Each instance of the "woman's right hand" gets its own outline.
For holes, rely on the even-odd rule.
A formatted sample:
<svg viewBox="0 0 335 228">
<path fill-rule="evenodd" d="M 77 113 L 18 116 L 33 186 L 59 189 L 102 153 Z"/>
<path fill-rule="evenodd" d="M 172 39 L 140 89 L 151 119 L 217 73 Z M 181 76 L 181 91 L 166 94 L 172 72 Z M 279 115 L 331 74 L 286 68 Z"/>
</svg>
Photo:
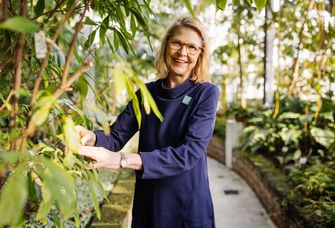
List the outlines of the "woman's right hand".
<svg viewBox="0 0 335 228">
<path fill-rule="evenodd" d="M 94 132 L 87 129 L 79 125 L 78 124 L 75 128 L 79 134 L 81 138 L 81 144 L 85 146 L 94 146 L 96 141 L 96 136 Z"/>
</svg>

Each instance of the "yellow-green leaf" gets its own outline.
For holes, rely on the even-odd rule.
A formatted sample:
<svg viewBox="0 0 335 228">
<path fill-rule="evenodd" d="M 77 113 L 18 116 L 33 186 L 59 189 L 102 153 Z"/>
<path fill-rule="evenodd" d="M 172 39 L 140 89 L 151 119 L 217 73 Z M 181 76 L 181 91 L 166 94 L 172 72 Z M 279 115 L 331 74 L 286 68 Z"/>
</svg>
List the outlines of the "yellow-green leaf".
<svg viewBox="0 0 335 228">
<path fill-rule="evenodd" d="M 78 133 L 75 128 L 75 124 L 74 123 L 70 117 L 65 117 L 64 119 L 64 123 L 63 128 L 64 138 L 70 150 L 76 153 L 77 153 L 78 150 L 80 146 L 80 137 Z"/>
<path fill-rule="evenodd" d="M 335 135 L 331 130 L 327 129 L 323 129 L 315 127 L 312 127 L 311 130 L 311 134 L 318 143 L 326 147 L 327 148 L 333 143 L 335 139 Z"/>
<path fill-rule="evenodd" d="M 261 12 L 264 7 L 265 7 L 267 0 L 254 0 L 255 3 L 258 11 Z"/>
<path fill-rule="evenodd" d="M 149 92 L 148 97 L 149 103 L 151 108 L 156 116 L 158 117 L 161 122 L 165 119 L 164 118 L 160 112 L 155 102 L 150 93 Z"/>
<path fill-rule="evenodd" d="M 16 227 L 22 214 L 23 210 L 27 197 L 28 193 L 27 191 L 28 187 L 27 182 L 27 177 L 24 173 L 25 169 L 24 164 L 20 164 L 12 174 L 10 175 L 2 189 L 0 199 L 0 226 L 7 225 L 11 227 Z"/>
<path fill-rule="evenodd" d="M 216 0 L 216 7 L 221 10 L 224 11 L 224 8 L 225 10 L 227 0 Z"/>
<path fill-rule="evenodd" d="M 75 187 L 73 179 L 71 175 L 70 175 L 58 164 L 43 158 L 37 158 L 40 164 L 36 164 L 36 171 L 41 180 L 43 184 L 50 192 L 52 196 L 58 203 L 61 214 L 66 219 L 73 216 L 73 201 L 76 200 Z M 45 169 L 41 167 L 46 167 Z"/>
<path fill-rule="evenodd" d="M 94 188 L 91 182 L 87 179 L 86 181 L 87 185 L 88 186 L 90 191 L 88 192 L 90 192 L 91 200 L 95 209 L 98 219 L 100 220 L 101 216 L 100 207 L 98 199 Z"/>
<path fill-rule="evenodd" d="M 139 128 L 140 128 L 141 124 L 141 113 L 138 99 L 135 92 L 132 84 L 129 78 L 128 80 L 126 80 L 127 85 L 127 89 L 130 97 L 132 100 L 133 107 L 136 118 L 137 119 Z"/>
<path fill-rule="evenodd" d="M 43 124 L 47 118 L 49 114 L 50 108 L 49 104 L 48 106 L 42 107 L 36 111 L 33 115 L 31 121 L 36 125 L 34 126 L 39 126 Z"/>
<path fill-rule="evenodd" d="M 16 16 L 11 18 L 0 24 L 0 29 L 6 29 L 17 32 L 32 33 L 36 32 L 40 29 L 39 28 L 37 25 L 37 24 L 25 17 L 20 16 Z"/>
<path fill-rule="evenodd" d="M 192 8 L 190 0 L 184 0 L 184 1 L 189 12 L 193 17 L 195 16 L 194 13 L 193 8 Z"/>
<path fill-rule="evenodd" d="M 126 88 L 126 79 L 127 77 L 123 71 L 120 67 L 118 67 L 113 70 L 114 81 L 115 95 L 117 97 L 121 95 L 122 95 L 122 93 Z"/>
<path fill-rule="evenodd" d="M 44 186 L 42 188 L 42 201 L 39 207 L 38 212 L 36 216 L 36 220 L 42 220 L 46 217 L 50 210 L 54 202 L 54 200 L 51 193 L 49 189 Z"/>
</svg>

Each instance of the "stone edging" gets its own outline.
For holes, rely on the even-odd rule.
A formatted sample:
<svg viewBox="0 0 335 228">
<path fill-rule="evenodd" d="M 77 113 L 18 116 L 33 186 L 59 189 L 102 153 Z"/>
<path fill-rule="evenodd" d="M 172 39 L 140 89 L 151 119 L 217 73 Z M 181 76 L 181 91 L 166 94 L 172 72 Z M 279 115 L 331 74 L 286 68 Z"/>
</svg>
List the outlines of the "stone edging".
<svg viewBox="0 0 335 228">
<path fill-rule="evenodd" d="M 125 228 L 130 227 L 130 223 L 131 211 L 134 189 L 135 181 L 135 175 L 133 171 L 129 170 L 122 170 L 116 183 L 108 197 L 108 202 L 104 202 L 101 208 L 101 218 L 99 221 L 97 217 L 94 218 L 89 227 L 119 227 Z"/>
</svg>

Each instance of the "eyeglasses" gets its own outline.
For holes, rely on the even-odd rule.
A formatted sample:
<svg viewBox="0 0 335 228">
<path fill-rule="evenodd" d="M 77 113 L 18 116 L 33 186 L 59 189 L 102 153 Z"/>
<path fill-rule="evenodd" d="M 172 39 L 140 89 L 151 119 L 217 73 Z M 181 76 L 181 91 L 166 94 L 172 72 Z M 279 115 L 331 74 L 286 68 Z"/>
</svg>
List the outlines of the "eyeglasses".
<svg viewBox="0 0 335 228">
<path fill-rule="evenodd" d="M 168 42 L 169 48 L 173 49 L 174 50 L 179 50 L 184 46 L 186 46 L 187 54 L 191 55 L 195 55 L 198 54 L 198 53 L 201 49 L 201 47 L 198 47 L 193 44 L 189 44 L 181 42 L 176 40 L 171 40 L 173 41 Z"/>
</svg>

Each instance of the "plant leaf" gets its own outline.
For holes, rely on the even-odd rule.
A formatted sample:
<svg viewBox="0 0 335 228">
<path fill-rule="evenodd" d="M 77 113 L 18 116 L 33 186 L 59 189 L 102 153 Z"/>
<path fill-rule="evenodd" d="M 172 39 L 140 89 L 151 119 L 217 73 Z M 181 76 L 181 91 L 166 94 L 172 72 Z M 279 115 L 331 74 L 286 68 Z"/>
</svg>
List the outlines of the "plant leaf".
<svg viewBox="0 0 335 228">
<path fill-rule="evenodd" d="M 98 201 L 96 193 L 94 188 L 92 184 L 88 178 L 86 181 L 86 182 L 90 191 L 88 192 L 90 192 L 91 200 L 95 209 L 98 219 L 100 220 L 101 216 L 99 201 Z"/>
<path fill-rule="evenodd" d="M 33 115 L 31 121 L 36 125 L 34 126 L 39 126 L 43 124 L 47 118 L 49 114 L 50 108 L 50 106 L 48 105 L 46 106 L 41 108 L 36 111 Z"/>
<path fill-rule="evenodd" d="M 73 201 L 76 200 L 75 189 L 74 182 L 72 176 L 67 173 L 64 169 L 60 167 L 60 165 L 46 159 L 40 157 L 37 161 L 36 167 L 36 171 L 41 180 L 43 184 L 50 192 L 52 196 L 58 204 L 62 216 L 66 219 L 73 215 Z M 41 167 L 46 167 L 45 169 Z"/>
<path fill-rule="evenodd" d="M 334 141 L 335 135 L 331 130 L 327 129 L 323 129 L 315 127 L 312 127 L 311 130 L 311 134 L 318 143 L 326 147 L 327 149 Z"/>
<path fill-rule="evenodd" d="M 97 25 L 93 20 L 88 17 L 86 17 L 84 24 L 89 25 Z"/>
<path fill-rule="evenodd" d="M 45 219 L 45 218 L 49 212 L 54 202 L 54 200 L 51 193 L 49 189 L 44 186 L 42 188 L 42 201 L 39 207 L 38 212 L 36 216 L 36 220 L 41 220 Z"/>
<path fill-rule="evenodd" d="M 16 16 L 10 18 L 4 22 L 0 24 L 0 29 L 6 29 L 17 32 L 32 33 L 37 32 L 39 29 L 38 25 L 32 21 L 25 17 L 20 16 Z"/>
<path fill-rule="evenodd" d="M 45 0 L 38 0 L 34 9 L 35 15 L 38 16 L 42 14 L 45 8 Z"/>
<path fill-rule="evenodd" d="M 78 133 L 75 128 L 75 125 L 73 121 L 70 117 L 65 117 L 64 119 L 64 123 L 63 128 L 64 138 L 70 150 L 76 153 L 77 153 L 78 150 L 80 146 L 80 137 Z"/>
<path fill-rule="evenodd" d="M 96 32 L 96 30 L 94 30 L 88 37 L 88 38 L 85 42 L 84 46 L 84 50 L 87 50 L 92 44 L 95 38 Z"/>
<path fill-rule="evenodd" d="M 193 9 L 191 5 L 190 0 L 184 0 L 184 1 L 189 12 L 194 18 L 195 16 Z"/>
<path fill-rule="evenodd" d="M 113 70 L 114 82 L 115 96 L 117 97 L 121 95 L 122 95 L 123 91 L 127 88 L 126 85 L 126 80 L 127 76 L 123 71 L 121 67 L 117 67 Z"/>
<path fill-rule="evenodd" d="M 24 164 L 20 164 L 7 180 L 1 192 L 0 203 L 0 225 L 9 225 L 15 227 L 18 223 L 22 213 L 28 193 L 28 188 L 27 177 L 25 173 L 24 174 L 25 169 Z"/>
<path fill-rule="evenodd" d="M 224 10 L 226 6 L 227 0 L 216 0 L 216 5 L 217 9 L 219 9 L 223 11 L 224 11 Z"/>
<path fill-rule="evenodd" d="M 254 0 L 255 3 L 258 11 L 261 12 L 264 7 L 265 7 L 267 0 Z"/>
</svg>

